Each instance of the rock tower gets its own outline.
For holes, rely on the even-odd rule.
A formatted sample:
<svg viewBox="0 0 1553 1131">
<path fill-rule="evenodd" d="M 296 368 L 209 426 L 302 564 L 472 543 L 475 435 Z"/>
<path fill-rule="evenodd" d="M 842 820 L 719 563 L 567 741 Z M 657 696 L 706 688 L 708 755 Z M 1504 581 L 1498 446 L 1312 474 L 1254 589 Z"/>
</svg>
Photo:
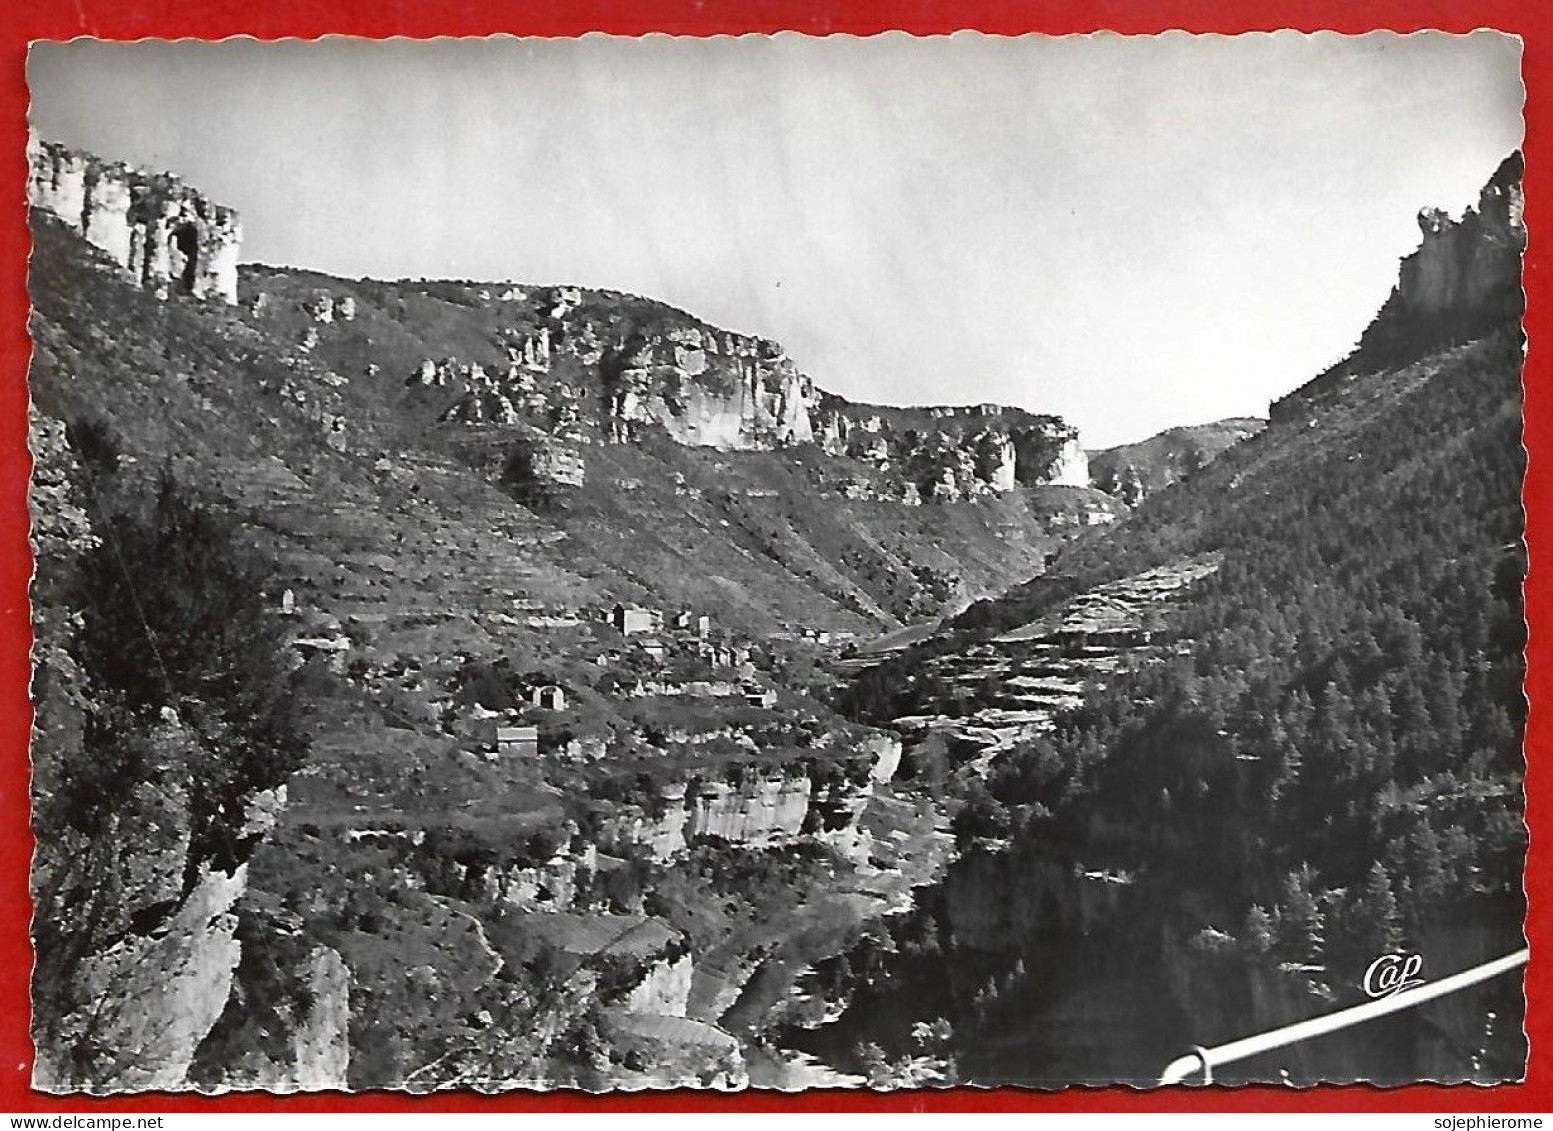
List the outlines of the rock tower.
<svg viewBox="0 0 1553 1131">
<path fill-rule="evenodd" d="M 237 211 L 213 202 L 172 174 L 135 169 L 29 135 L 29 206 L 50 213 L 75 230 L 133 276 L 141 286 L 163 297 L 178 293 L 236 304 L 241 224 Z"/>
</svg>

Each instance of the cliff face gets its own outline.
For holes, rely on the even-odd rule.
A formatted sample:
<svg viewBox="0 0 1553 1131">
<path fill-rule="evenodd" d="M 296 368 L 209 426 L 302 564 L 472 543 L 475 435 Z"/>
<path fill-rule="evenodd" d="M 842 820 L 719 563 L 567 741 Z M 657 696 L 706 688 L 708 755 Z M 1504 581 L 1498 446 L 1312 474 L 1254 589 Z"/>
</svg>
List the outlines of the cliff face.
<svg viewBox="0 0 1553 1131">
<path fill-rule="evenodd" d="M 808 778 L 777 776 L 749 776 L 738 784 L 722 781 L 700 782 L 690 791 L 682 783 L 665 786 L 657 815 L 639 817 L 618 835 L 624 840 L 644 847 L 655 860 L 666 861 L 681 853 L 697 836 L 713 836 L 734 844 L 761 847 L 788 842 L 799 836 L 809 812 L 811 787 Z"/>
<path fill-rule="evenodd" d="M 539 866 L 488 870 L 484 873 L 483 884 L 485 897 L 493 902 L 500 901 L 528 910 L 565 910 L 571 908 L 577 896 L 579 875 L 595 871 L 597 864 L 597 852 L 591 844 L 575 857 L 564 850 Z"/>
<path fill-rule="evenodd" d="M 671 860 L 699 837 L 713 837 L 731 844 L 759 848 L 796 843 L 809 838 L 827 843 L 844 853 L 855 855 L 867 851 L 868 839 L 858 827 L 876 782 L 888 781 L 900 762 L 901 741 L 893 735 L 874 735 L 862 740 L 856 753 L 866 756 L 867 764 L 818 763 L 813 776 L 770 767 L 758 771 L 747 769 L 724 778 L 662 785 L 653 813 L 635 816 L 627 823 L 614 825 L 604 839 L 639 845 L 658 861 Z"/>
<path fill-rule="evenodd" d="M 209 1093 L 237 1089 L 289 1092 L 347 1088 L 350 1063 L 351 973 L 340 953 L 331 947 L 303 943 L 292 924 L 278 936 L 249 936 L 246 943 L 239 925 L 239 941 L 261 953 L 242 953 L 224 1012 L 197 1051 L 187 1078 L 194 1086 Z"/>
<path fill-rule="evenodd" d="M 1505 160 L 1481 192 L 1478 205 L 1456 222 L 1439 209 L 1423 209 L 1418 218 L 1423 237 L 1420 248 L 1402 262 L 1397 287 L 1366 339 L 1380 335 L 1387 321 L 1394 319 L 1414 324 L 1426 318 L 1471 321 L 1479 317 L 1502 318 L 1519 305 L 1518 266 L 1527 240 L 1522 216 L 1524 200 L 1521 184 L 1523 162 L 1518 152 Z"/>
<path fill-rule="evenodd" d="M 584 429 L 583 404 L 589 402 L 600 437 L 616 443 L 640 438 L 648 428 L 659 427 L 678 443 L 727 450 L 769 450 L 813 441 L 811 412 L 817 402 L 813 384 L 775 342 L 719 330 L 681 313 L 628 297 L 565 287 L 505 294 L 496 310 L 507 323 L 498 336 L 504 356 L 500 362 L 425 358 L 406 383 L 429 387 L 463 387 L 460 397 L 442 413 L 446 422 L 530 424 L 573 437 Z"/>
<path fill-rule="evenodd" d="M 339 953 L 324 946 L 313 952 L 308 972 L 308 983 L 312 1004 L 306 1018 L 292 1036 L 293 1055 L 291 1072 L 278 1083 L 290 1083 L 303 1090 L 345 1088 L 350 1060 L 349 1030 L 350 1012 L 350 973 Z"/>
<path fill-rule="evenodd" d="M 241 224 L 237 212 L 212 201 L 171 174 L 148 172 L 113 163 L 30 136 L 29 143 L 28 205 L 54 215 L 111 257 L 143 287 L 164 297 L 175 292 L 236 303 Z"/>
<path fill-rule="evenodd" d="M 241 952 L 235 908 L 247 889 L 247 862 L 227 871 L 207 863 L 199 866 L 190 882 L 182 877 L 190 846 L 187 819 L 179 794 L 145 788 L 145 811 L 152 828 L 166 835 L 157 845 L 142 837 L 131 883 L 103 896 L 97 912 L 126 924 L 114 942 L 84 955 L 71 972 L 68 994 L 78 1007 L 51 1022 L 56 1038 L 39 1042 L 33 1084 L 43 1090 L 169 1090 L 187 1088 L 196 1053 L 228 1005 Z M 283 789 L 253 798 L 242 834 L 262 837 L 285 799 Z M 182 740 L 174 726 L 162 734 L 168 744 Z"/>
<path fill-rule="evenodd" d="M 958 501 L 1037 485 L 1089 486 L 1088 460 L 1075 429 L 1057 418 L 997 405 L 898 408 L 852 403 L 824 393 L 812 415 L 812 435 L 827 453 L 859 460 L 882 472 L 897 476 L 915 499 L 941 501 Z"/>
<path fill-rule="evenodd" d="M 1518 151 L 1507 157 L 1482 189 L 1477 206 L 1455 221 L 1439 209 L 1426 208 L 1418 216 L 1423 239 L 1418 249 L 1402 261 L 1393 291 L 1348 358 L 1271 406 L 1270 418 L 1276 422 L 1296 416 L 1311 400 L 1337 388 L 1352 376 L 1412 362 L 1440 347 L 1475 340 L 1519 319 L 1526 306 L 1521 280 L 1521 262 L 1528 238 L 1523 219 L 1523 157 Z"/>
<path fill-rule="evenodd" d="M 235 939 L 236 917 L 230 912 L 246 886 L 246 865 L 231 875 L 213 871 L 204 874 L 167 923 L 167 934 L 158 939 L 130 938 L 85 962 L 79 985 L 97 1004 L 90 1014 L 78 1020 L 91 1039 L 119 1051 L 125 1060 L 113 1081 L 113 1090 L 179 1089 L 187 1086 L 187 1074 L 197 1048 L 224 1010 L 240 952 Z M 42 1090 L 76 1088 L 73 1069 L 53 1063 L 52 1050 L 40 1050 L 33 1082 Z"/>
<path fill-rule="evenodd" d="M 711 835 L 733 843 L 761 847 L 787 841 L 799 835 L 809 811 L 812 786 L 808 778 L 762 777 L 738 786 L 720 782 L 702 785 L 691 800 L 689 808 L 689 835 L 693 837 Z"/>
<path fill-rule="evenodd" d="M 814 402 L 814 386 L 774 342 L 688 326 L 628 339 L 602 357 L 600 368 L 606 399 L 606 426 L 614 439 L 629 439 L 640 425 L 660 424 L 677 443 L 731 450 L 765 450 L 813 440 L 810 410 Z"/>
</svg>

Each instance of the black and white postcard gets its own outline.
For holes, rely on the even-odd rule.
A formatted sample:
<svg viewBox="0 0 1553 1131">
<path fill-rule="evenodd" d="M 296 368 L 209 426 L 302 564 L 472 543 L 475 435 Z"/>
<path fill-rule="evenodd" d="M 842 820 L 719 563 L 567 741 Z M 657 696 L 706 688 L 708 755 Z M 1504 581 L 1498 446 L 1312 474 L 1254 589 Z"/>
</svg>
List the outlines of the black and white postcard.
<svg viewBox="0 0 1553 1131">
<path fill-rule="evenodd" d="M 34 613 L 34 1086 L 48 1091 L 793 1089 L 1521 1080 L 1524 1074 L 1522 319 L 1522 44 L 1488 30 L 1466 35 L 885 36 L 35 43 L 29 58 Z"/>
</svg>

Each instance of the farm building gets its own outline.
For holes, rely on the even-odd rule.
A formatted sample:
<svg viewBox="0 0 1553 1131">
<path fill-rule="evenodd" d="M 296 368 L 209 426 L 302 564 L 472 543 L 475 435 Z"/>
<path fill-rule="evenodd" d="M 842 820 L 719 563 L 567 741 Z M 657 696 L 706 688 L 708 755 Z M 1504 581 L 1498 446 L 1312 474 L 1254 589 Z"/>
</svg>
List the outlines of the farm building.
<svg viewBox="0 0 1553 1131">
<path fill-rule="evenodd" d="M 567 708 L 567 698 L 565 690 L 560 685 L 548 684 L 534 687 L 530 694 L 531 705 L 545 710 L 562 711 Z"/>
<path fill-rule="evenodd" d="M 661 623 L 661 615 L 654 610 L 636 606 L 629 606 L 618 604 L 613 609 L 610 616 L 610 622 L 621 634 L 626 636 L 657 631 Z"/>
<path fill-rule="evenodd" d="M 537 726 L 527 725 L 519 726 L 507 725 L 498 727 L 496 731 L 496 753 L 501 757 L 537 757 L 539 734 Z"/>
</svg>

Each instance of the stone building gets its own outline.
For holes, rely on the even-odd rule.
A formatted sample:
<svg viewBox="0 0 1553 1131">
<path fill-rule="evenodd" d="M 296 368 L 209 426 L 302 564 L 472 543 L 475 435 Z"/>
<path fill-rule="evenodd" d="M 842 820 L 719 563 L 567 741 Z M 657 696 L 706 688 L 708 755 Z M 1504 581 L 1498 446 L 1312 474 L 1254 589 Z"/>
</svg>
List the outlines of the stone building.
<svg viewBox="0 0 1553 1131">
<path fill-rule="evenodd" d="M 532 758 L 538 755 L 539 736 L 538 727 L 531 725 L 503 725 L 496 728 L 496 754 L 502 758 Z"/>
<path fill-rule="evenodd" d="M 563 711 L 567 708 L 567 697 L 564 689 L 557 685 L 550 684 L 534 687 L 530 694 L 530 700 L 532 705 L 544 710 Z"/>
<path fill-rule="evenodd" d="M 641 607 L 618 604 L 612 609 L 609 622 L 622 634 L 627 636 L 658 631 L 661 624 L 661 615 L 654 610 Z"/>
</svg>

